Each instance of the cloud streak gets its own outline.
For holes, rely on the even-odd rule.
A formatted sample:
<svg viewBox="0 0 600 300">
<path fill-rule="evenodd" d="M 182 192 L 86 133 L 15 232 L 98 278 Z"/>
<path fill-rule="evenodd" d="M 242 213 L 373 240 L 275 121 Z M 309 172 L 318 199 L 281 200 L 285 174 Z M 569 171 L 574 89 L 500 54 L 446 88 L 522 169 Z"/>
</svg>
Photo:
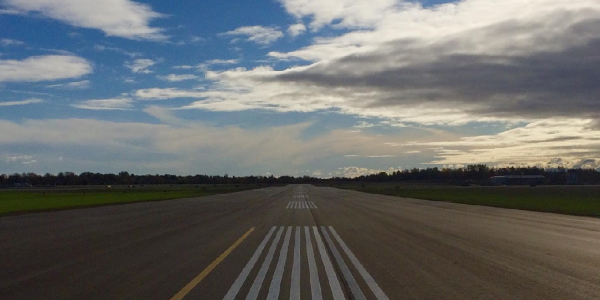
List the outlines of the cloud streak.
<svg viewBox="0 0 600 300">
<path fill-rule="evenodd" d="M 271 27 L 255 26 L 244 26 L 228 32 L 222 33 L 219 35 L 226 36 L 246 36 L 246 41 L 255 43 L 261 45 L 268 45 L 283 37 L 283 33 L 275 28 Z"/>
<path fill-rule="evenodd" d="M 149 69 L 149 68 L 157 63 L 158 62 L 151 59 L 135 59 L 135 60 L 131 62 L 126 62 L 125 67 L 129 68 L 133 73 L 146 74 L 154 73 Z"/>
<path fill-rule="evenodd" d="M 142 40 L 163 41 L 168 38 L 160 28 L 150 27 L 149 24 L 153 19 L 164 17 L 164 15 L 153 11 L 149 5 L 127 0 L 105 0 L 101 1 L 93 0 L 6 0 L 2 3 L 11 11 L 16 11 L 22 13 L 38 13 L 49 18 L 61 21 L 73 26 L 101 30 L 108 36 L 113 36 L 137 40 Z"/>
<path fill-rule="evenodd" d="M 24 45 L 25 43 L 21 41 L 12 39 L 8 39 L 5 38 L 1 39 L 0 40 L 0 45 L 3 46 L 11 46 L 15 45 L 17 46 Z"/>
<path fill-rule="evenodd" d="M 19 101 L 6 101 L 0 102 L 0 107 L 5 106 L 12 106 L 25 105 L 42 103 L 45 102 L 41 99 L 37 98 L 32 98 L 28 99 Z"/>
<path fill-rule="evenodd" d="M 90 88 L 91 82 L 88 80 L 84 80 L 82 81 L 78 81 L 60 84 L 49 85 L 46 87 L 51 88 L 53 88 L 71 90 L 77 90 L 86 89 Z"/>
<path fill-rule="evenodd" d="M 159 79 L 171 82 L 179 82 L 183 81 L 190 80 L 198 79 L 199 77 L 195 75 L 191 74 L 168 74 L 170 75 L 161 76 L 157 76 Z"/>
<path fill-rule="evenodd" d="M 92 73 L 93 69 L 92 64 L 83 58 L 75 56 L 57 55 L 50 55 L 46 56 L 35 56 L 27 58 L 23 60 L 0 60 L 0 82 L 27 82 L 50 81 L 61 79 L 76 78 Z"/>
<path fill-rule="evenodd" d="M 73 107 L 82 109 L 95 110 L 130 110 L 134 108 L 133 99 L 126 97 L 118 97 L 120 98 L 104 99 L 100 99 L 88 100 L 77 103 L 72 105 Z"/>
</svg>

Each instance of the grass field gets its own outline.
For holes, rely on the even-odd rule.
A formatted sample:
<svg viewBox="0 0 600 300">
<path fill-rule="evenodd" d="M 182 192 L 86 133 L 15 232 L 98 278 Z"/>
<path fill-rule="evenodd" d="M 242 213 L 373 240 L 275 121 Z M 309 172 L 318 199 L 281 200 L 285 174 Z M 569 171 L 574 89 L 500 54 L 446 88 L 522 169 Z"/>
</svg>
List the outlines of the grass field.
<svg viewBox="0 0 600 300">
<path fill-rule="evenodd" d="M 467 187 L 429 187 L 425 186 L 417 187 L 409 187 L 393 184 L 365 184 L 364 188 L 360 183 L 355 185 L 341 185 L 336 187 L 355 190 L 363 192 L 388 195 L 393 196 L 478 205 L 536 211 L 585 216 L 600 216 L 600 186 L 539 186 L 535 187 L 523 186 L 479 187 L 475 186 Z"/>
<path fill-rule="evenodd" d="M 215 185 L 167 186 L 138 186 L 131 188 L 124 186 L 114 186 L 110 189 L 106 187 L 85 187 L 57 188 L 13 190 L 0 190 L 0 216 L 19 212 L 27 212 L 43 210 L 52 210 L 79 207 L 128 203 L 146 201 L 153 201 L 194 197 L 233 192 L 257 188 L 261 186 L 247 184 L 249 185 Z"/>
</svg>

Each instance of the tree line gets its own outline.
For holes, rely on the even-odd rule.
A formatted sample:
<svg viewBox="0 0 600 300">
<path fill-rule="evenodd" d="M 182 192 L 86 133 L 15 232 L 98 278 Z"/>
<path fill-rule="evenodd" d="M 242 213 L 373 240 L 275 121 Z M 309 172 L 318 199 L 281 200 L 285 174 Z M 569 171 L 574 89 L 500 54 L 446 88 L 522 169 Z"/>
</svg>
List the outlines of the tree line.
<svg viewBox="0 0 600 300">
<path fill-rule="evenodd" d="M 567 177 L 576 178 L 576 182 L 580 184 L 600 184 L 600 172 L 594 169 L 575 169 L 555 168 L 547 169 L 536 167 L 509 167 L 501 168 L 489 167 L 483 164 L 469 165 L 463 168 L 444 168 L 440 169 L 436 167 L 432 168 L 421 169 L 415 168 L 395 171 L 390 173 L 384 172 L 357 177 L 352 179 L 342 178 L 337 178 L 337 180 L 346 181 L 373 182 L 415 181 L 422 181 L 443 183 L 460 184 L 468 183 L 485 185 L 490 183 L 489 179 L 494 176 L 541 175 L 545 177 L 547 184 L 568 184 Z"/>
<path fill-rule="evenodd" d="M 380 182 L 423 181 L 437 183 L 447 183 L 454 184 L 469 183 L 484 184 L 489 183 L 489 178 L 493 176 L 520 175 L 545 175 L 547 184 L 567 184 L 567 174 L 577 177 L 577 183 L 590 184 L 600 184 L 600 172 L 593 169 L 578 169 L 572 170 L 560 169 L 547 169 L 535 167 L 524 167 L 496 168 L 479 164 L 477 165 L 469 165 L 463 168 L 432 168 L 420 169 L 416 168 L 371 174 L 353 178 L 341 177 L 335 177 L 324 179 L 307 176 L 296 177 L 290 176 L 245 176 L 211 175 L 193 175 L 183 176 L 168 174 L 158 175 L 135 175 L 124 171 L 117 174 L 110 173 L 106 174 L 87 172 L 76 174 L 72 172 L 61 172 L 55 175 L 48 173 L 41 175 L 33 173 L 24 173 L 4 174 L 0 175 L 0 187 L 23 186 L 53 186 L 76 185 L 122 185 L 167 184 L 258 184 L 273 185 L 298 183 L 321 184 L 327 184 L 337 182 Z"/>
</svg>

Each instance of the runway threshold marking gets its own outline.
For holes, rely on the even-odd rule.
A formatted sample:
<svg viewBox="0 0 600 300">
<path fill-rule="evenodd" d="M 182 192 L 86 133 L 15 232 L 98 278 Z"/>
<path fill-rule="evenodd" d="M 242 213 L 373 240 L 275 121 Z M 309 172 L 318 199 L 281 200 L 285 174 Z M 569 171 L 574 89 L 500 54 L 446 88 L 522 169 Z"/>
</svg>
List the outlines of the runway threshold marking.
<svg viewBox="0 0 600 300">
<path fill-rule="evenodd" d="M 291 201 L 287 204 L 286 209 L 316 209 L 318 208 L 314 203 L 313 201 L 307 201 L 303 200 L 301 201 Z"/>
<path fill-rule="evenodd" d="M 353 299 L 368 299 L 385 300 L 389 299 L 335 230 L 332 226 L 273 226 L 246 265 L 223 300 L 245 299 L 250 300 L 256 299 L 261 290 L 268 289 L 268 295 L 266 299 L 288 299 L 285 289 L 282 285 L 282 279 L 286 278 L 285 273 L 290 271 L 289 300 L 299 300 L 302 293 L 314 300 L 321 300 L 327 297 L 331 297 L 335 300 L 343 300 L 349 297 Z M 301 284 L 301 264 L 307 264 L 309 280 Z M 247 280 L 254 282 L 246 295 L 238 295 Z M 285 267 L 289 250 L 293 251 L 291 266 Z M 341 285 L 341 278 L 349 287 L 346 295 Z M 321 286 L 319 276 L 324 276 L 327 286 Z M 257 273 L 251 271 L 257 263 L 261 266 Z M 365 283 L 368 289 L 361 290 L 359 281 Z M 255 278 L 248 278 L 250 273 L 257 274 Z M 261 255 L 268 246 L 269 252 L 265 255 Z M 272 274 L 270 282 L 266 274 Z M 319 275 L 319 269 L 325 272 Z M 280 257 L 275 257 L 278 252 Z"/>
<path fill-rule="evenodd" d="M 174 296 L 169 300 L 181 300 L 196 286 L 220 263 L 238 246 L 255 230 L 255 227 L 252 227 L 241 237 L 224 252 L 208 266 L 197 276 Z"/>
</svg>

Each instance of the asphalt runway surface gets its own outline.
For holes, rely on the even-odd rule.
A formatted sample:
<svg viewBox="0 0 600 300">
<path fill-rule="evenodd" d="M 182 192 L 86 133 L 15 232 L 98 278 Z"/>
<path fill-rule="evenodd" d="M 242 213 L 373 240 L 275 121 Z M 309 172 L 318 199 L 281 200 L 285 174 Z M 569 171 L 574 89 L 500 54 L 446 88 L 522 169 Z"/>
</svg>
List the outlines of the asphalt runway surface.
<svg viewBox="0 0 600 300">
<path fill-rule="evenodd" d="M 370 299 L 600 299 L 600 219 L 559 215 L 390 197 L 307 185 L 291 185 L 208 197 L 27 214 L 0 218 L 0 299 L 208 299 Z"/>
</svg>

